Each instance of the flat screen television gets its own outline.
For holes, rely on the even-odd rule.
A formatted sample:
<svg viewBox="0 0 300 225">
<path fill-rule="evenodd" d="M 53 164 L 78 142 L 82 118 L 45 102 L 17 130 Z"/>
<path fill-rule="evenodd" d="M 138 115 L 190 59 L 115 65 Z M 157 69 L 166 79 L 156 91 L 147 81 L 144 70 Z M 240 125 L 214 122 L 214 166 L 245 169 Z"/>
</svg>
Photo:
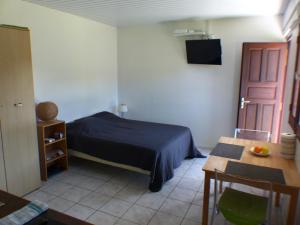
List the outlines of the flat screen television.
<svg viewBox="0 0 300 225">
<path fill-rule="evenodd" d="M 186 46 L 187 58 L 188 64 L 203 64 L 218 65 L 222 65 L 222 60 L 221 55 L 222 57 L 221 40 L 219 39 L 209 39 L 207 40 L 186 40 Z"/>
</svg>

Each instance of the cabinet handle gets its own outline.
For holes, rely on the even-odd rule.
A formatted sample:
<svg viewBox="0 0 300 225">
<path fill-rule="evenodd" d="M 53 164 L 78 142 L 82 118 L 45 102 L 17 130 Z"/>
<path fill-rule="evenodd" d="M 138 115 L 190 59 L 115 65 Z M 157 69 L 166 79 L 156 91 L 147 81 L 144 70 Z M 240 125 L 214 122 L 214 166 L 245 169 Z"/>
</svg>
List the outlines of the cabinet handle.
<svg viewBox="0 0 300 225">
<path fill-rule="evenodd" d="M 17 107 L 23 107 L 23 104 L 21 103 L 15 103 L 14 106 Z"/>
</svg>

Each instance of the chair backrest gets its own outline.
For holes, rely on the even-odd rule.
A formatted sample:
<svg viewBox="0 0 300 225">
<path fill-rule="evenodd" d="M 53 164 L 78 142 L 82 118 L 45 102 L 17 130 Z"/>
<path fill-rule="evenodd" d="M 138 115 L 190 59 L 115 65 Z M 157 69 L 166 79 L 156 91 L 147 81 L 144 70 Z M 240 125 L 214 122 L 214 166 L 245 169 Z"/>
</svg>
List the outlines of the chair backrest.
<svg viewBox="0 0 300 225">
<path fill-rule="evenodd" d="M 256 130 L 246 129 L 236 128 L 235 131 L 234 136 L 235 138 L 239 138 L 253 140 L 257 140 L 271 142 L 271 132 L 267 131 Z"/>
<path fill-rule="evenodd" d="M 218 194 L 219 193 L 218 186 L 218 181 L 223 182 L 223 181 L 227 182 L 240 184 L 244 185 L 258 188 L 266 190 L 269 192 L 268 197 L 268 210 L 267 214 L 266 223 L 264 224 L 268 225 L 271 224 L 272 212 L 273 192 L 273 186 L 271 182 L 263 180 L 255 180 L 244 177 L 228 174 L 223 173 L 225 172 L 218 171 L 216 168 L 215 172 L 214 191 L 214 207 L 215 209 L 218 199 L 219 199 Z"/>
<path fill-rule="evenodd" d="M 220 171 L 216 170 L 215 171 L 215 180 L 219 180 L 232 183 L 236 183 L 258 188 L 263 189 L 268 191 L 272 191 L 273 186 L 271 182 L 263 180 L 256 180 L 245 177 L 238 176 L 236 175 L 226 174 Z"/>
</svg>

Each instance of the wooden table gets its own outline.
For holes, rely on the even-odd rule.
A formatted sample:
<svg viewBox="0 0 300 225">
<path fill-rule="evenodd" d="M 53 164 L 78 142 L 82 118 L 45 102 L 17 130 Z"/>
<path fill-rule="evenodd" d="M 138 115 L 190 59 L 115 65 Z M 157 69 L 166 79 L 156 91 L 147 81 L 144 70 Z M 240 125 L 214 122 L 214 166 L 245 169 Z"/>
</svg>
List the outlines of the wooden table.
<svg viewBox="0 0 300 225">
<path fill-rule="evenodd" d="M 218 143 L 232 144 L 245 146 L 245 148 L 242 155 L 241 160 L 235 160 L 222 157 L 213 156 L 209 156 L 207 161 L 203 168 L 204 173 L 205 171 L 204 189 L 203 206 L 203 210 L 202 225 L 208 225 L 209 209 L 209 204 L 210 182 L 211 179 L 214 179 L 214 173 L 215 169 L 219 170 L 224 172 L 226 168 L 228 161 L 236 161 L 249 164 L 268 167 L 282 169 L 285 179 L 286 185 L 283 185 L 276 183 L 273 184 L 273 188 L 274 192 L 278 193 L 282 193 L 286 194 L 290 196 L 289 205 L 288 215 L 287 220 L 287 225 L 294 225 L 295 221 L 297 206 L 298 197 L 300 186 L 300 175 L 298 171 L 294 160 L 288 160 L 281 157 L 280 154 L 281 145 L 277 144 L 273 144 L 265 142 L 254 141 L 241 139 L 237 139 L 225 137 L 221 137 Z M 262 146 L 268 146 L 271 151 L 271 155 L 268 157 L 258 157 L 249 152 L 249 149 L 253 146 Z"/>
<path fill-rule="evenodd" d="M 2 202 L 6 204 L 4 206 L 0 206 L 0 218 L 4 217 L 17 210 L 23 207 L 29 203 L 29 201 L 25 200 L 25 199 L 17 197 L 6 192 L 0 190 L 0 202 Z M 50 209 L 42 216 L 52 222 L 49 222 L 49 224 L 72 225 L 93 225 L 75 218 L 51 209 Z"/>
</svg>

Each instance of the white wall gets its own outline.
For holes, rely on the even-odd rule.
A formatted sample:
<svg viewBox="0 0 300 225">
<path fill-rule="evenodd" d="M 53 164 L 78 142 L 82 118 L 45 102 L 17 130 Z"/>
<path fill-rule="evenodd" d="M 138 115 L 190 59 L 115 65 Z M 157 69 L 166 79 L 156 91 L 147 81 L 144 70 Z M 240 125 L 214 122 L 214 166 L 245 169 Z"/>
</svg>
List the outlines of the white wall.
<svg viewBox="0 0 300 225">
<path fill-rule="evenodd" d="M 86 115 L 103 110 L 113 111 L 117 103 L 117 29 L 113 27 L 72 15 L 18 0 L 0 0 L 0 24 L 6 24 L 30 27 L 31 33 L 32 54 L 33 64 L 36 101 L 43 101 L 50 100 L 57 103 L 60 111 L 59 118 L 68 121 Z"/>
<path fill-rule="evenodd" d="M 210 147 L 214 146 L 221 135 L 233 135 L 233 130 L 236 124 L 238 101 L 242 46 L 242 42 L 284 41 L 278 17 L 262 18 L 227 19 L 210 21 L 209 31 L 222 39 L 223 55 L 223 66 L 195 65 L 186 64 L 185 39 L 173 37 L 172 33 L 174 29 L 183 28 L 200 29 L 204 27 L 204 23 L 199 21 L 163 24 L 122 28 L 118 29 L 118 46 L 119 102 L 128 104 L 129 109 L 128 118 L 183 125 L 190 127 L 192 131 L 197 144 L 201 146 Z"/>
</svg>

